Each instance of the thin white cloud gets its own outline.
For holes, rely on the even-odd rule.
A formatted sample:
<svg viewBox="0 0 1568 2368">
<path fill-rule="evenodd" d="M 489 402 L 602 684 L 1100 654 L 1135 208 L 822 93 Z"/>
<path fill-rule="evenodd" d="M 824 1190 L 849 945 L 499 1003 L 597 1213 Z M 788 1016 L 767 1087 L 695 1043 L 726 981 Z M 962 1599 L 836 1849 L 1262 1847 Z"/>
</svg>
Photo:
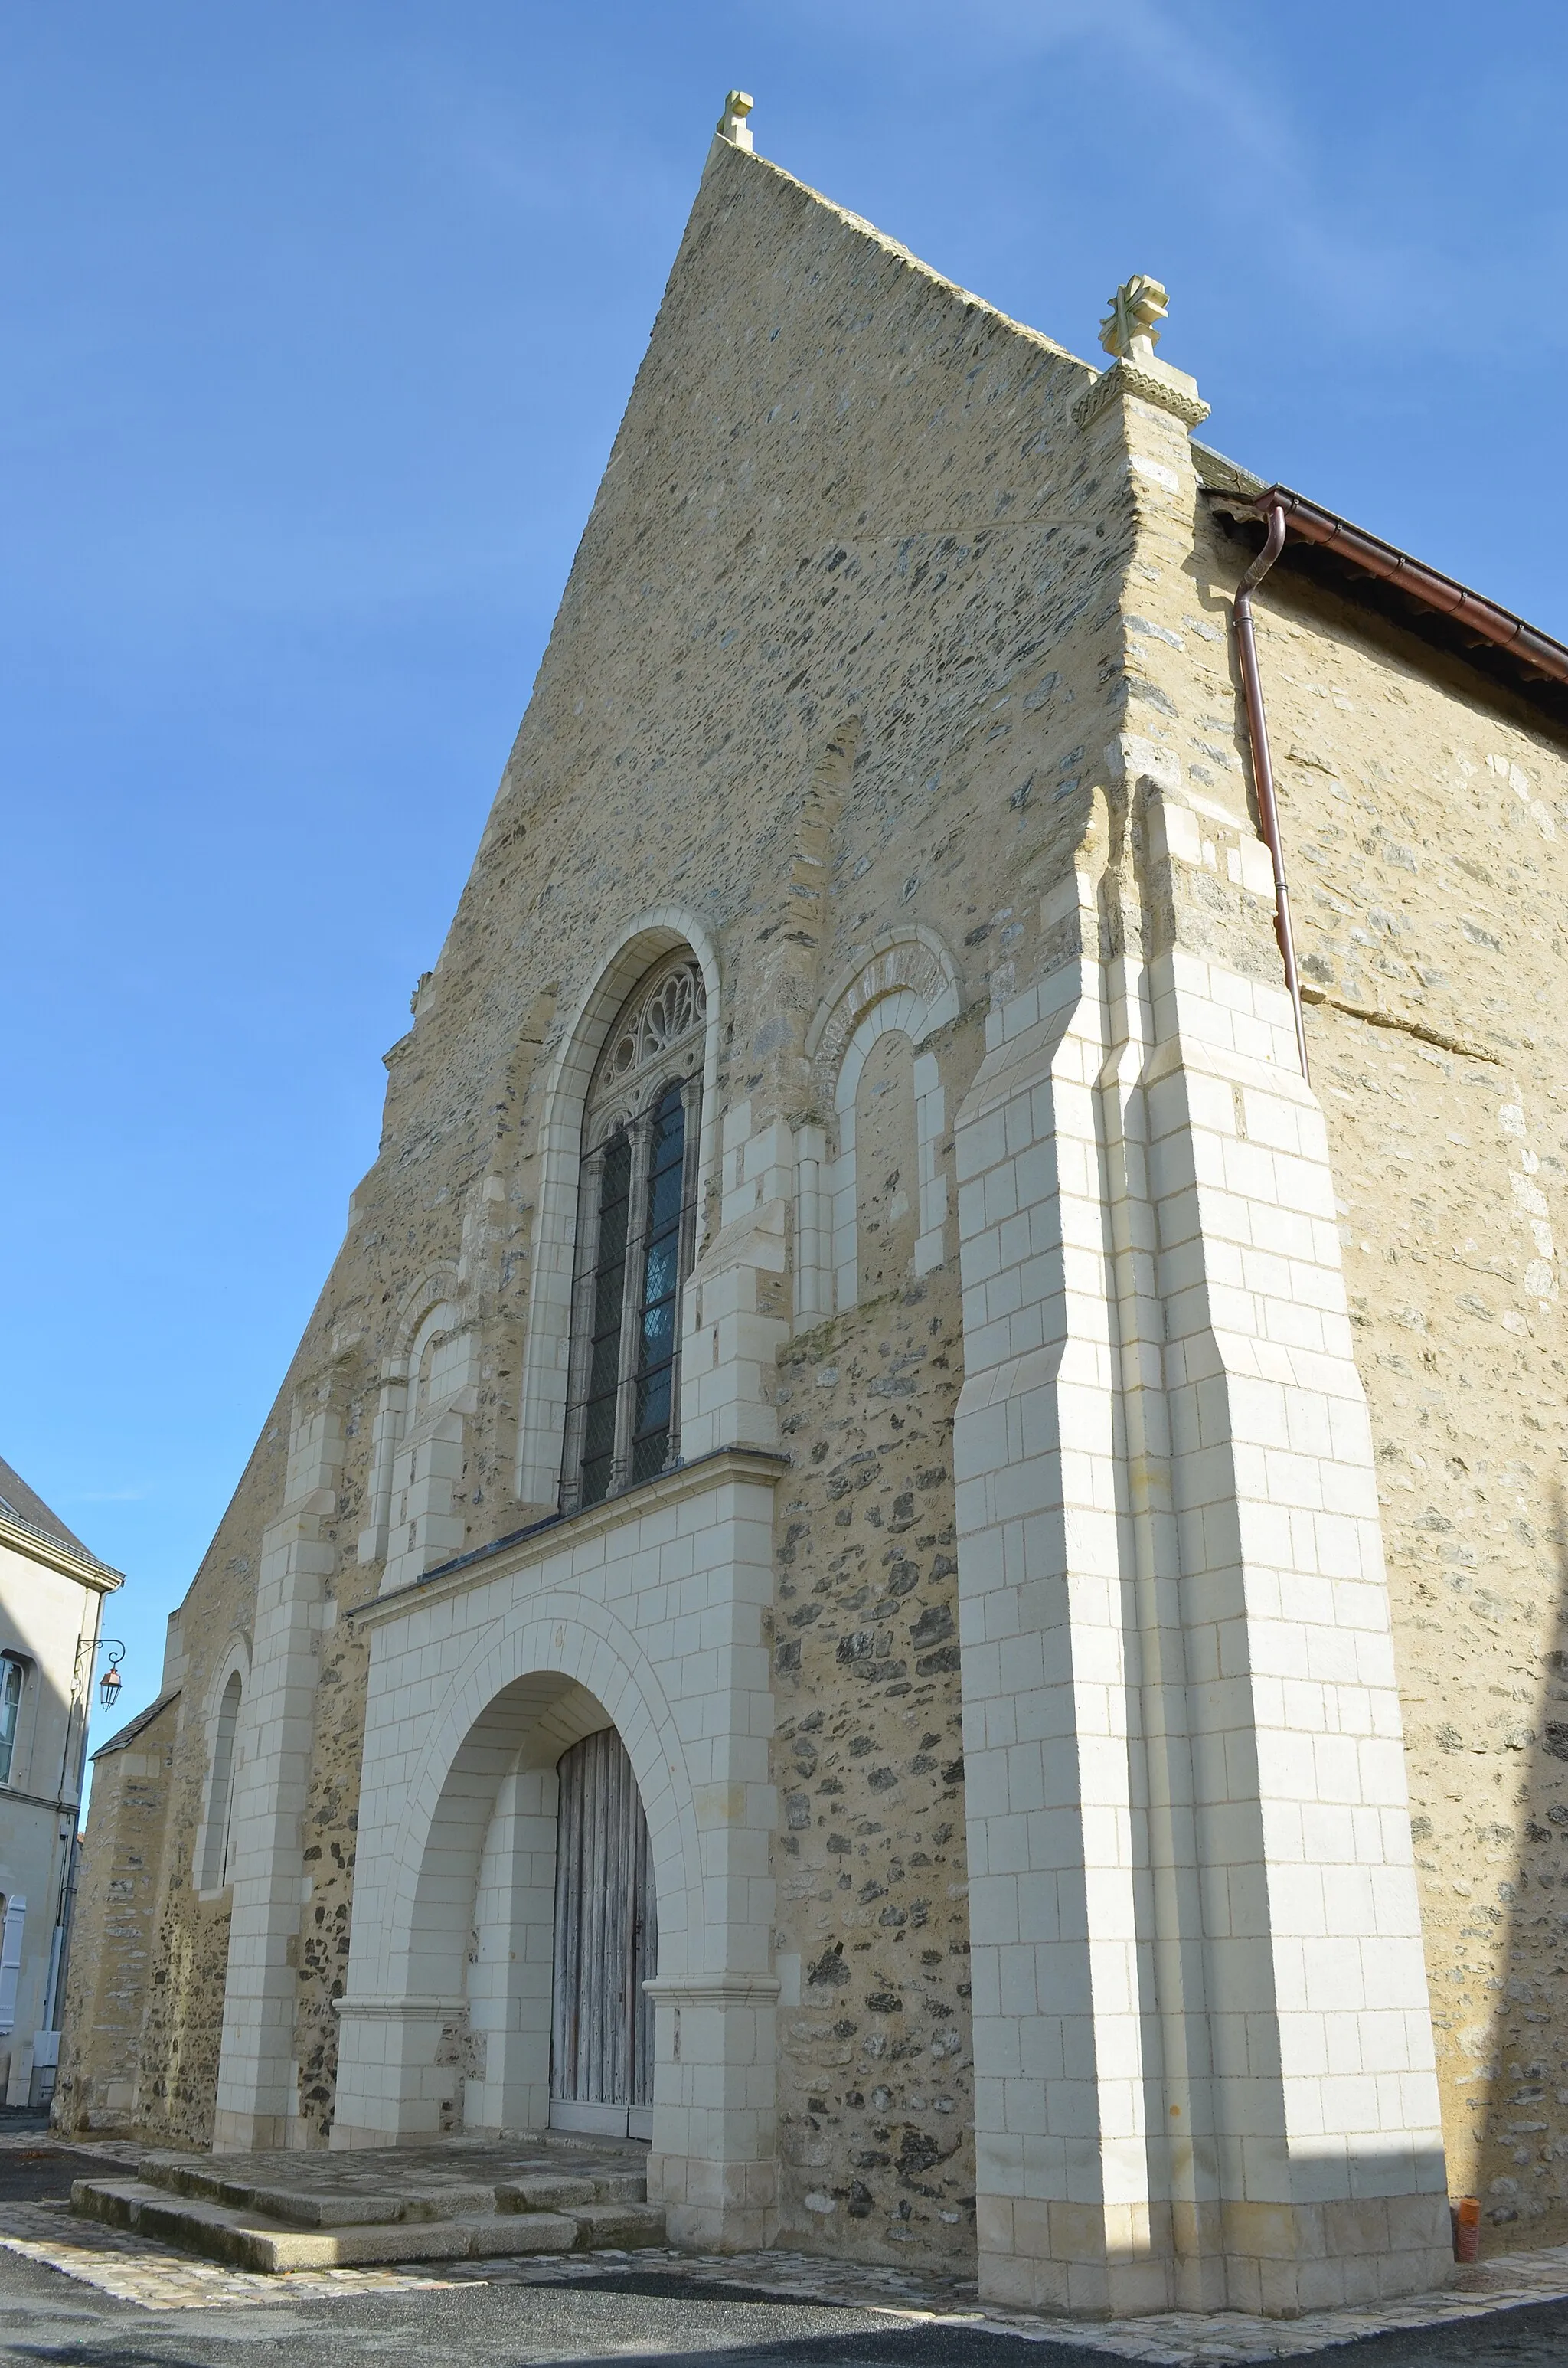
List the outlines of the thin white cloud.
<svg viewBox="0 0 1568 2368">
<path fill-rule="evenodd" d="M 1481 321 L 1503 342 L 1519 287 L 1561 270 L 1565 233 L 1562 211 L 1516 222 L 1509 256 L 1469 256 L 1446 237 L 1442 204 L 1424 202 L 1395 158 L 1332 145 L 1344 125 L 1321 128 L 1307 117 L 1287 77 L 1267 63 L 1255 11 L 1199 0 L 970 0 L 961 11 L 940 0 L 796 0 L 798 19 L 812 20 L 851 52 L 860 44 L 889 98 L 943 79 L 969 123 L 988 113 L 999 144 L 1010 138 L 1008 117 L 994 108 L 998 74 L 1024 75 L 1059 61 L 1081 108 L 1085 78 L 1104 90 L 1093 102 L 1108 172 L 1134 190 L 1168 168 L 1173 199 L 1192 217 L 1195 174 L 1212 199 L 1222 192 L 1239 307 L 1255 317 L 1259 336 L 1386 349 L 1393 324 L 1403 350 L 1414 359 L 1472 343 Z M 1568 331 L 1553 318 L 1541 341 L 1557 346 Z M 1140 255 L 1128 268 L 1159 268 Z M 1097 195 L 1091 184 L 1082 193 L 1091 210 Z"/>
</svg>

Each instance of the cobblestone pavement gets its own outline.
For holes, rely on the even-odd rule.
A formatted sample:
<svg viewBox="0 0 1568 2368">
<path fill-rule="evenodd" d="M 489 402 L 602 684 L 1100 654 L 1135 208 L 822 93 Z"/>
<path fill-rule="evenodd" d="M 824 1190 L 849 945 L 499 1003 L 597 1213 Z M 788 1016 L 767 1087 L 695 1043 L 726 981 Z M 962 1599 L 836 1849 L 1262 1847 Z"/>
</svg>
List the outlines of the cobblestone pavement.
<svg viewBox="0 0 1568 2368">
<path fill-rule="evenodd" d="M 325 2304 L 386 2304 L 403 2296 L 419 2321 L 437 2296 L 466 2321 L 483 2288 L 504 2320 L 507 2292 L 532 2288 L 526 2325 L 577 2311 L 578 2334 L 562 2325 L 555 2351 L 518 2350 L 515 2331 L 507 2359 L 653 2356 L 735 2349 L 750 2364 L 776 2352 L 781 2358 L 947 2359 L 1015 2357 L 1017 2341 L 1049 2345 L 1060 2360 L 1122 2360 L 1186 2368 L 1295 2360 L 1346 2345 L 1392 2361 L 1568 2361 L 1568 2247 L 1505 2255 L 1460 2275 L 1449 2290 L 1379 2307 L 1315 2313 L 1294 2322 L 1176 2313 L 1100 2327 L 984 2305 L 960 2281 L 913 2268 L 867 2268 L 779 2251 L 733 2258 L 663 2249 L 492 2260 L 443 2265 L 438 2275 L 392 2267 L 261 2275 L 197 2260 L 137 2236 L 71 2217 L 61 2197 L 72 2177 L 136 2157 L 135 2146 L 95 2143 L 90 2157 L 31 2135 L 0 2136 L 0 2258 L 62 2277 L 139 2314 L 267 2313 L 279 2338 L 300 2310 Z M 665 2341 L 634 2302 L 685 2313 Z M 689 2314 L 701 2304 L 724 2342 L 704 2340 Z M 15 2187 L 26 2171 L 47 2200 L 17 2200 Z M 596 2354 L 592 2328 L 603 2319 L 614 2343 Z M 880 2350 L 843 2351 L 832 2346 L 875 2340 Z M 21 2352 L 32 2358 L 62 2356 L 24 2340 Z M 387 2328 L 388 2357 L 402 2350 L 414 2322 L 396 2341 Z M 225 2322 L 223 2359 L 241 2329 Z M 15 2307 L 3 2312 L 8 2334 L 18 2332 Z M 351 2348 L 365 2357 L 363 2334 Z"/>
<path fill-rule="evenodd" d="M 144 2309 L 0 2251 L 0 2359 L 37 2368 L 275 2368 L 280 2346 L 318 2368 L 366 2368 L 369 2362 L 422 2368 L 563 2368 L 568 2362 L 656 2362 L 664 2368 L 1016 2368 L 1023 2330 L 894 2311 L 782 2300 L 737 2286 L 726 2290 L 687 2275 L 647 2274 L 631 2267 L 552 2286 L 484 2281 L 373 2290 L 358 2280 L 340 2286 L 330 2300 L 291 2290 L 221 2310 Z M 1382 2333 L 1323 2356 L 1360 2368 L 1560 2368 L 1568 2354 L 1568 2307 L 1552 2305 L 1488 2314 L 1470 2322 Z M 1101 2368 L 1106 2353 L 1085 2344 L 1082 2330 L 1034 2333 L 1030 2353 L 1054 2368 Z M 1229 2343 L 1180 2355 L 1217 2366 L 1238 2356 Z"/>
</svg>

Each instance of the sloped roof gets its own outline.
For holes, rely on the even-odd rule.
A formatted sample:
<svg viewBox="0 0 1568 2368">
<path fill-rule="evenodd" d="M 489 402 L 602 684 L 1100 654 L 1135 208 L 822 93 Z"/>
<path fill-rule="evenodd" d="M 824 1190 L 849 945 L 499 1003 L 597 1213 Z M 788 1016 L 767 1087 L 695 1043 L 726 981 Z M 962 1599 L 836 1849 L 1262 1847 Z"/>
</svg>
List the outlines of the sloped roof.
<svg viewBox="0 0 1568 2368">
<path fill-rule="evenodd" d="M 85 1544 L 4 1459 L 0 1457 L 0 1510 L 27 1528 L 63 1544 L 89 1561 L 98 1563 L 100 1559 Z"/>
<path fill-rule="evenodd" d="M 90 1755 L 93 1761 L 125 1748 L 154 1721 L 165 1708 L 177 1700 L 181 1690 L 176 1688 L 162 1694 Z"/>
</svg>

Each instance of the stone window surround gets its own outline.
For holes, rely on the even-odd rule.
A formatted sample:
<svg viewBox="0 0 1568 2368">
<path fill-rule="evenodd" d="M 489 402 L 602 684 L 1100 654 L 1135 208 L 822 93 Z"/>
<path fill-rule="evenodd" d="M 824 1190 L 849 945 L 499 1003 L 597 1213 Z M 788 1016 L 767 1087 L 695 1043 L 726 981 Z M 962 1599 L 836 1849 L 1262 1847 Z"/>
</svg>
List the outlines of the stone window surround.
<svg viewBox="0 0 1568 2368">
<path fill-rule="evenodd" d="M 568 1019 L 547 1082 L 539 1132 L 540 1178 L 519 1406 L 516 1493 L 520 1503 L 552 1513 L 559 1504 L 564 1439 L 584 1121 L 597 1065 L 611 1027 L 638 982 L 667 955 L 687 949 L 702 974 L 706 1008 L 701 1078 L 701 1117 L 695 1173 L 696 1255 L 700 1253 L 703 1208 L 720 1155 L 716 1118 L 721 998 L 720 968 L 715 942 L 695 915 L 679 906 L 665 905 L 647 910 L 630 924 L 602 961 Z M 683 1348 L 689 1292 L 683 1297 Z"/>
<path fill-rule="evenodd" d="M 218 1766 L 217 1762 L 223 1700 L 231 1679 L 237 1676 L 241 1684 L 238 1711 L 230 1742 L 231 1754 L 222 1813 L 224 1827 L 230 1827 L 238 1784 L 244 1705 L 251 1690 L 251 1648 L 248 1634 L 237 1631 L 231 1638 L 209 1686 L 203 1723 L 205 1775 L 201 1816 L 192 1850 L 192 1884 L 200 1901 L 219 1901 L 229 1896 L 228 1872 L 220 1866 L 218 1883 L 208 1882 L 215 1811 L 219 1808 L 217 1794 Z"/>
<path fill-rule="evenodd" d="M 6 1754 L 5 1772 L 0 1777 L 0 1789 L 10 1791 L 24 1790 L 31 1759 L 31 1737 L 27 1728 L 28 1714 L 34 1705 L 38 1689 L 28 1679 L 36 1675 L 36 1666 L 29 1656 L 12 1648 L 0 1655 L 0 1685 L 8 1682 L 8 1671 L 14 1668 L 19 1674 L 14 1721 L 5 1747 Z"/>
<path fill-rule="evenodd" d="M 902 1030 L 914 1045 L 919 1221 L 914 1270 L 919 1276 L 942 1264 L 949 1195 L 937 1153 L 947 1117 L 936 1055 L 920 1050 L 931 1035 L 959 1017 L 961 1002 L 958 968 L 939 937 L 923 925 L 913 924 L 881 932 L 872 942 L 870 955 L 835 983 L 807 1034 L 805 1051 L 818 1076 L 820 1103 L 834 1112 L 831 1147 L 828 1129 L 810 1126 L 800 1129 L 796 1169 L 796 1314 L 809 1320 L 856 1306 L 858 1284 L 856 1097 L 866 1058 L 881 1035 Z"/>
<path fill-rule="evenodd" d="M 642 974 L 608 1033 L 585 1114 L 573 1294 L 572 1335 L 560 1503 L 563 1514 L 579 1509 L 589 1396 L 589 1372 L 598 1284 L 597 1258 L 605 1155 L 623 1133 L 631 1144 L 629 1224 L 622 1259 L 621 1333 L 616 1391 L 616 1440 L 608 1496 L 621 1496 L 633 1483 L 632 1431 L 646 1297 L 644 1263 L 648 1224 L 649 1176 L 656 1111 L 671 1086 L 680 1087 L 684 1117 L 674 1351 L 665 1469 L 679 1460 L 680 1314 L 694 1257 L 702 1101 L 700 1074 L 706 1044 L 699 968 L 688 951 L 679 948 Z M 608 1067 L 608 1047 L 623 1028 L 641 1040 L 649 1014 L 682 971 L 698 971 L 698 1008 L 690 1026 L 611 1072 Z"/>
<path fill-rule="evenodd" d="M 367 1492 L 368 1520 L 358 1540 L 358 1560 L 363 1565 L 386 1559 L 397 1454 L 420 1411 L 413 1399 L 425 1350 L 434 1338 L 457 1333 L 462 1323 L 456 1298 L 459 1287 L 456 1265 L 443 1260 L 425 1270 L 404 1295 L 398 1327 L 396 1349 L 382 1362 Z"/>
</svg>

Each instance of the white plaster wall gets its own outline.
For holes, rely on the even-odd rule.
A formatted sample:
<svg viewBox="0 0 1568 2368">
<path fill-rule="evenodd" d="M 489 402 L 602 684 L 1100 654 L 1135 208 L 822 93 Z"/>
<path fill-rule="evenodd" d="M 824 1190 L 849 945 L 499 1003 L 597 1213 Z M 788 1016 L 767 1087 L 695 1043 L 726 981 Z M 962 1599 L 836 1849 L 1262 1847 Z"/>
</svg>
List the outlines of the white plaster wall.
<svg viewBox="0 0 1568 2368">
<path fill-rule="evenodd" d="M 32 2044 L 46 2008 L 50 1964 L 69 1836 L 75 1829 L 77 1762 L 85 1691 L 97 1675 L 77 1649 L 94 1636 L 99 1592 L 6 1540 L 0 1540 L 0 1651 L 16 1655 L 26 1663 L 25 1684 L 9 1783 L 0 1787 L 0 1893 L 9 1901 L 26 1901 L 15 2001 L 7 2030 L 0 2030 L 0 2093 L 9 2104 L 27 2103 L 32 2066 Z"/>
</svg>

